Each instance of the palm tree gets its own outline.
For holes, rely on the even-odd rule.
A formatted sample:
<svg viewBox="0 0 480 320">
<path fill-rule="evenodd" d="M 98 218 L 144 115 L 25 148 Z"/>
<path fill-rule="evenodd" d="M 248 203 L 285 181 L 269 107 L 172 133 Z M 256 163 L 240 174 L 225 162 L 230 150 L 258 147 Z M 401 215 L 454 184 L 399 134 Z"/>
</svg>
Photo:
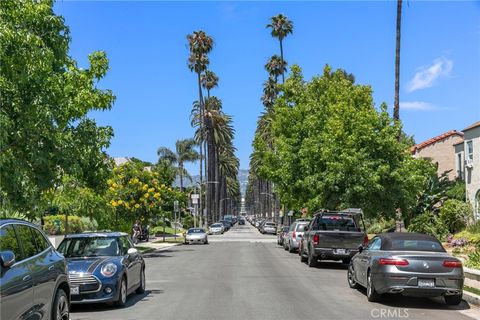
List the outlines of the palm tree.
<svg viewBox="0 0 480 320">
<path fill-rule="evenodd" d="M 207 54 L 213 49 L 213 39 L 200 29 L 199 31 L 195 31 L 191 34 L 187 35 L 187 39 L 190 50 L 190 55 L 188 61 L 189 69 L 197 74 L 199 100 L 200 104 L 200 112 L 202 115 L 201 119 L 203 120 L 203 98 L 201 82 L 201 73 L 206 70 L 209 63 Z M 202 161 L 204 161 L 203 152 L 203 140 L 201 140 L 200 143 L 200 194 L 202 194 L 203 173 L 203 169 Z M 202 197 L 200 197 L 199 202 L 200 212 L 202 212 Z M 203 122 L 200 122 L 201 131 L 203 132 Z"/>
<path fill-rule="evenodd" d="M 401 28 L 401 24 L 402 4 L 402 0 L 397 0 L 397 8 L 396 31 L 396 40 L 395 63 L 395 91 L 394 104 L 393 119 L 398 122 L 399 118 L 399 91 L 400 69 L 400 50 Z M 400 139 L 400 133 L 397 138 Z"/>
<path fill-rule="evenodd" d="M 201 83 L 203 88 L 207 90 L 207 98 L 210 98 L 210 90 L 218 86 L 219 77 L 213 72 L 209 70 L 206 70 L 201 76 Z"/>
<path fill-rule="evenodd" d="M 265 68 L 271 78 L 273 78 L 275 83 L 279 82 L 278 81 L 278 77 L 283 74 L 286 70 L 287 63 L 280 57 L 277 55 L 273 55 L 267 62 L 265 65 Z"/>
<path fill-rule="evenodd" d="M 176 140 L 176 150 L 175 152 L 166 147 L 160 147 L 157 152 L 159 160 L 165 160 L 169 162 L 173 165 L 177 165 L 177 173 L 180 178 L 180 189 L 183 190 L 183 177 L 188 177 L 191 182 L 191 178 L 188 173 L 184 166 L 185 162 L 194 162 L 199 159 L 199 154 L 195 149 L 196 143 L 194 139 L 185 139 L 181 140 Z"/>
<path fill-rule="evenodd" d="M 279 15 L 271 17 L 271 23 L 266 26 L 267 28 L 271 28 L 271 35 L 279 40 L 280 46 L 280 53 L 281 61 L 284 61 L 283 48 L 283 39 L 289 34 L 293 34 L 293 23 L 287 17 L 282 14 L 277 14 Z M 284 73 L 282 70 L 282 82 L 286 81 L 285 80 Z"/>
</svg>

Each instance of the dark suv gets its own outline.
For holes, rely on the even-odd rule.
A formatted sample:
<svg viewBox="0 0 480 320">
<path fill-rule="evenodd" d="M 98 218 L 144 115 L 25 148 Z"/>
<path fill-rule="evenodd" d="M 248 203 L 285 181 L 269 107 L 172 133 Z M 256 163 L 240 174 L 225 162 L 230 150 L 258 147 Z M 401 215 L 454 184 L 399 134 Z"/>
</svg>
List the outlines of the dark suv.
<svg viewBox="0 0 480 320">
<path fill-rule="evenodd" d="M 68 279 L 66 259 L 57 252 L 43 232 L 35 225 L 21 220 L 9 219 L 0 219 L 0 262 L 1 266 L 0 283 L 0 307 L 2 320 L 25 319 L 56 319 L 69 320 L 70 290 Z"/>
</svg>

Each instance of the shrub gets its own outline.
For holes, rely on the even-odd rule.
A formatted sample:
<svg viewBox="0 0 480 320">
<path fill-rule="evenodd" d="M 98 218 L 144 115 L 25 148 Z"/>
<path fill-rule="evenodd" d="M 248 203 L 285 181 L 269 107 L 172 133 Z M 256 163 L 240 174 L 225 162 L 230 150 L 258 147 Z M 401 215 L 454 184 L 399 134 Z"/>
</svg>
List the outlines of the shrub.
<svg viewBox="0 0 480 320">
<path fill-rule="evenodd" d="M 395 220 L 393 219 L 386 219 L 383 217 L 378 218 L 380 219 L 376 219 L 367 224 L 367 233 L 372 234 L 377 234 L 381 233 L 388 232 L 395 229 Z"/>
<path fill-rule="evenodd" d="M 44 229 L 48 234 L 52 235 L 56 235 L 65 234 L 66 216 L 64 215 L 53 215 L 49 216 L 44 216 Z M 80 217 L 72 215 L 72 216 L 68 215 L 68 233 L 82 233 L 85 229 L 83 223 Z"/>
<path fill-rule="evenodd" d="M 83 230 L 86 231 L 97 231 L 98 229 L 98 224 L 96 220 L 95 219 L 91 219 L 87 217 L 81 217 L 80 219 L 83 225 Z"/>
<path fill-rule="evenodd" d="M 441 241 L 445 239 L 448 234 L 448 230 L 444 224 L 440 220 L 436 215 L 428 211 L 419 215 L 412 219 L 407 229 L 411 232 L 417 232 L 427 234 L 434 236 Z"/>
<path fill-rule="evenodd" d="M 480 246 L 480 233 L 478 232 L 471 232 L 467 229 L 468 230 L 464 230 L 454 235 L 454 239 L 457 240 L 464 239 L 470 244 L 472 244 L 476 246 Z"/>
<path fill-rule="evenodd" d="M 439 219 L 446 227 L 451 233 L 457 232 L 465 228 L 469 220 L 472 216 L 472 209 L 470 205 L 462 201 L 457 200 L 453 199 L 449 199 L 444 203 L 439 212 Z"/>
<path fill-rule="evenodd" d="M 468 232 L 473 233 L 480 234 L 480 220 L 477 221 L 473 224 L 468 226 L 466 229 Z"/>
<path fill-rule="evenodd" d="M 466 262 L 466 266 L 470 268 L 479 269 L 480 269 L 480 248 L 477 248 L 476 250 L 468 255 L 468 258 Z"/>
</svg>

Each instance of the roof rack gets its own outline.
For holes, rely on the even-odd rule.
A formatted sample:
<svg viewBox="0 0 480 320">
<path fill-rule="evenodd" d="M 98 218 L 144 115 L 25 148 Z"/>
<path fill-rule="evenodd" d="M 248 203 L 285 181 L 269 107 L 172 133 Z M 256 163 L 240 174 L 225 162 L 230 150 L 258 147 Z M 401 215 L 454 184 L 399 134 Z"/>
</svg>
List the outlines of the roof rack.
<svg viewBox="0 0 480 320">
<path fill-rule="evenodd" d="M 334 210 L 321 209 L 314 213 L 317 214 L 329 213 L 334 214 L 340 214 L 359 215 L 363 215 L 363 213 L 362 209 L 358 208 L 346 208 L 348 209 L 343 209 L 338 211 Z"/>
</svg>

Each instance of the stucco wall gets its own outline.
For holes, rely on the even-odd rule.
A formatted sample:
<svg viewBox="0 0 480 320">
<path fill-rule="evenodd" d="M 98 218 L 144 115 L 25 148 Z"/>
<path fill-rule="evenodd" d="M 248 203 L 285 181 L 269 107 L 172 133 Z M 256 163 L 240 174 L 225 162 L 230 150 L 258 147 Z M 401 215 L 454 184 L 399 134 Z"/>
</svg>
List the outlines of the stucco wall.
<svg viewBox="0 0 480 320">
<path fill-rule="evenodd" d="M 449 174 L 449 179 L 454 180 L 456 176 L 455 152 L 454 145 L 462 140 L 458 135 L 453 135 L 440 141 L 434 143 L 426 147 L 416 151 L 415 157 L 422 158 L 430 158 L 433 163 L 438 163 L 438 169 L 437 171 L 439 175 L 446 171 L 451 170 Z"/>
<path fill-rule="evenodd" d="M 465 168 L 465 177 L 467 197 L 471 203 L 474 209 L 477 214 L 477 219 L 480 218 L 480 211 L 479 204 L 475 202 L 475 197 L 477 193 L 480 189 L 480 127 L 477 127 L 470 130 L 465 131 L 464 140 L 464 154 L 466 160 L 468 157 L 467 142 L 471 140 L 473 143 L 473 168 Z"/>
</svg>

